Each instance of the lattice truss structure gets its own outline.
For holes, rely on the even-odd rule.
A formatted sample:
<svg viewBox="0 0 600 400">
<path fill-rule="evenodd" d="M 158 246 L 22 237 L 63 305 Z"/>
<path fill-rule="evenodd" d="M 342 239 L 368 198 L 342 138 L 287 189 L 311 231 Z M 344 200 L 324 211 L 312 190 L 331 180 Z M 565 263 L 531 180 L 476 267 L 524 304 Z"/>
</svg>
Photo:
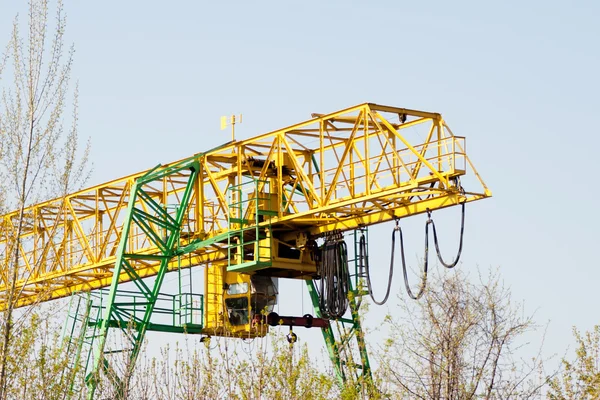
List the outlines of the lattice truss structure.
<svg viewBox="0 0 600 400">
<path fill-rule="evenodd" d="M 228 254 L 227 234 L 233 213 L 237 219 L 253 214 L 256 202 L 239 202 L 234 212 L 230 207 L 235 195 L 230 189 L 250 181 L 258 182 L 258 193 L 268 192 L 268 203 L 273 215 L 256 223 L 267 225 L 276 239 L 293 246 L 299 231 L 314 237 L 337 230 L 344 231 L 492 196 L 466 155 L 465 138 L 453 135 L 440 114 L 366 103 L 327 115 L 314 114 L 311 120 L 248 139 L 231 142 L 172 164 L 194 163 L 199 169 L 195 173 L 189 204 L 183 213 L 177 248 L 186 250 L 190 255 L 169 263 L 169 269 L 226 261 Z M 14 212 L 0 217 L 0 307 L 4 307 L 10 279 L 8 275 L 18 241 L 18 275 L 16 286 L 19 306 L 110 286 L 126 214 L 135 180 L 149 173 L 145 171 L 73 193 L 65 197 L 30 206 L 25 211 L 25 222 L 20 239 L 16 240 L 18 213 Z M 156 232 L 166 231 L 165 221 L 176 217 L 192 172 L 187 168 L 146 183 L 143 194 L 134 197 L 137 214 L 148 226 L 132 225 L 127 245 L 132 272 L 123 271 L 119 277 L 120 283 L 156 275 L 160 264 L 160 257 L 153 259 L 149 255 L 160 254 L 165 242 Z M 470 169 L 469 181 L 463 178 Z"/>
</svg>

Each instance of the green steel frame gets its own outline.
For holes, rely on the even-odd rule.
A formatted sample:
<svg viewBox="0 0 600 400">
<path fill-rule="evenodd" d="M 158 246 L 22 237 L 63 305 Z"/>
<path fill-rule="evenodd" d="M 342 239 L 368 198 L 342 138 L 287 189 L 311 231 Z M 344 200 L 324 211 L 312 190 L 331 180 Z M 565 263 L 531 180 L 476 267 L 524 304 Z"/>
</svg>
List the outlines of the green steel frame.
<svg viewBox="0 0 600 400">
<path fill-rule="evenodd" d="M 277 215 L 277 211 L 267 209 L 271 203 L 272 199 L 269 193 L 269 182 L 252 179 L 246 182 L 228 187 L 229 199 L 228 228 L 228 271 L 247 272 L 270 267 L 272 265 L 271 258 L 271 243 L 264 245 L 263 239 L 268 239 L 271 232 L 271 228 L 268 217 Z M 254 258 L 246 262 L 244 258 L 245 247 L 253 246 Z M 254 211 L 253 215 L 243 215 L 244 210 Z M 267 223 L 262 223 L 266 217 Z"/>
<path fill-rule="evenodd" d="M 369 240 L 368 229 L 367 227 L 362 227 L 351 232 L 354 243 L 353 249 L 354 251 L 354 257 L 348 261 L 354 264 L 354 272 L 349 275 L 354 282 L 354 294 L 359 298 L 369 294 L 368 289 L 366 286 L 366 270 L 365 264 L 368 259 L 368 244 Z M 360 253 L 359 245 L 361 236 L 365 235 L 366 245 L 366 254 L 363 254 L 364 259 L 362 261 L 359 257 Z"/>
<path fill-rule="evenodd" d="M 372 375 L 363 331 L 361 325 L 357 303 L 354 297 L 356 291 L 352 290 L 349 295 L 349 301 L 351 314 L 351 318 L 342 318 L 332 322 L 336 325 L 336 329 L 333 329 L 331 321 L 328 327 L 322 329 L 322 334 L 326 344 L 330 358 L 334 366 L 338 382 L 342 386 L 347 385 L 350 381 L 360 387 L 369 387 L 372 383 Z M 313 280 L 307 280 L 306 282 L 316 316 L 321 319 L 322 315 L 319 304 L 319 297 Z M 357 353 L 361 361 L 355 360 Z M 353 371 L 355 372 L 352 377 L 349 373 Z"/>
<path fill-rule="evenodd" d="M 102 372 L 115 388 L 116 399 L 126 398 L 128 380 L 147 331 L 152 330 L 167 332 L 200 332 L 202 325 L 193 323 L 192 313 L 196 311 L 203 315 L 203 301 L 198 309 L 188 306 L 193 303 L 193 293 L 182 293 L 172 296 L 173 325 L 162 325 L 149 322 L 153 313 L 166 311 L 156 308 L 157 301 L 163 296 L 160 291 L 169 262 L 173 257 L 182 255 L 204 244 L 195 244 L 182 248 L 178 246 L 180 229 L 188 206 L 199 166 L 197 162 L 189 160 L 168 168 L 156 168 L 137 180 L 132 188 L 122 235 L 120 241 L 110 290 L 100 292 L 98 299 L 100 304 L 94 305 L 88 294 L 76 304 L 73 320 L 85 326 L 78 334 L 73 326 L 69 331 L 69 349 L 74 349 L 76 354 L 71 379 L 71 394 L 77 394 L 79 390 L 75 383 L 76 368 L 79 364 L 84 343 L 94 350 L 93 365 L 85 380 L 88 390 L 88 399 L 93 399 Z M 340 385 L 347 385 L 351 382 L 359 388 L 369 388 L 372 384 L 372 375 L 359 313 L 360 303 L 356 301 L 365 293 L 362 289 L 362 272 L 359 265 L 357 244 L 359 234 L 367 234 L 366 229 L 362 227 L 353 233 L 354 243 L 354 272 L 351 276 L 349 297 L 350 317 L 332 321 L 322 332 L 332 362 Z M 263 208 L 271 201 L 269 195 L 261 196 L 258 187 L 268 182 L 251 181 L 230 188 L 231 200 L 228 238 L 229 256 L 228 269 L 245 272 L 270 266 L 269 261 L 260 259 L 260 239 L 266 238 L 262 215 L 269 216 L 272 212 Z M 174 216 L 143 190 L 145 185 L 171 174 L 178 173 L 185 169 L 190 170 L 186 187 L 179 206 L 174 211 Z M 129 353 L 126 373 L 119 378 L 105 356 L 116 351 L 104 352 L 110 328 L 121 330 L 131 341 L 132 348 L 121 351 Z M 126 253 L 132 224 L 136 224 L 161 251 L 160 255 L 135 255 Z M 130 261 L 145 258 L 160 259 L 160 268 L 151 289 L 136 273 Z M 313 280 L 306 280 L 316 317 L 322 317 L 318 294 Z M 119 276 L 126 272 L 138 291 L 125 291 L 118 289 Z M 254 260 L 245 262 L 243 258 L 244 245 L 255 247 Z M 255 212 L 253 217 L 240 215 L 248 202 L 253 202 Z M 150 214 L 135 206 L 138 198 L 155 214 Z M 82 366 L 86 371 L 91 357 L 89 353 Z M 120 301 L 124 296 L 129 296 L 130 301 Z M 243 199 L 247 191 L 253 194 Z M 238 255 L 242 258 L 234 263 Z M 85 310 L 82 317 L 80 309 Z M 248 185 L 254 186 L 248 191 Z M 181 276 L 179 284 L 181 290 Z"/>
<path fill-rule="evenodd" d="M 183 219 L 186 214 L 193 189 L 199 170 L 199 163 L 193 159 L 167 167 L 158 166 L 136 180 L 132 187 L 122 233 L 117 251 L 113 278 L 104 308 L 103 316 L 98 322 L 99 331 L 95 343 L 95 349 L 92 369 L 85 379 L 88 390 L 88 399 L 93 399 L 102 372 L 114 386 L 117 400 L 126 397 L 128 378 L 133 369 L 147 330 L 151 327 L 150 319 L 153 313 L 170 260 L 177 254 L 180 231 Z M 172 215 L 148 193 L 143 189 L 146 185 L 164 178 L 172 174 L 180 173 L 185 170 L 190 170 L 187 181 L 179 206 Z M 122 350 L 129 353 L 125 376 L 118 377 L 106 358 L 105 348 L 110 328 L 119 328 L 131 342 L 131 348 Z M 147 238 L 162 251 L 160 255 L 127 254 L 127 249 L 131 228 L 133 224 L 143 231 Z M 130 278 L 143 298 L 141 302 L 117 302 L 117 289 L 121 273 L 126 273 Z M 144 259 L 160 260 L 160 266 L 151 288 L 138 276 L 132 263 Z M 153 213 L 149 213 L 135 205 L 139 199 Z M 139 317 L 140 310 L 143 316 Z"/>
<path fill-rule="evenodd" d="M 370 364 L 364 335 L 359 314 L 360 302 L 358 301 L 366 292 L 361 289 L 361 272 L 358 259 L 358 233 L 367 235 L 365 227 L 357 230 L 353 233 L 355 251 L 354 258 L 349 260 L 355 264 L 355 273 L 349 276 L 355 280 L 354 286 L 351 279 L 349 283 L 350 289 L 348 295 L 350 314 L 350 318 L 342 318 L 330 322 L 327 328 L 322 328 L 322 334 L 337 376 L 340 386 L 347 386 L 350 382 L 363 392 L 371 390 L 373 382 Z M 319 296 L 314 280 L 307 280 L 306 283 L 316 317 L 322 318 L 322 313 L 320 307 Z"/>
<path fill-rule="evenodd" d="M 72 355 L 64 372 L 63 378 L 70 388 L 66 399 L 70 399 L 77 395 L 81 392 L 83 382 L 77 378 L 81 369 L 86 370 L 89 362 L 89 350 L 86 359 L 82 361 L 81 357 L 84 352 L 84 346 L 91 348 L 92 342 L 95 335 L 96 320 L 98 315 L 93 315 L 95 310 L 92 305 L 93 303 L 90 292 L 74 294 L 71 298 L 68 312 L 64 327 L 63 335 L 64 341 L 64 353 Z"/>
</svg>

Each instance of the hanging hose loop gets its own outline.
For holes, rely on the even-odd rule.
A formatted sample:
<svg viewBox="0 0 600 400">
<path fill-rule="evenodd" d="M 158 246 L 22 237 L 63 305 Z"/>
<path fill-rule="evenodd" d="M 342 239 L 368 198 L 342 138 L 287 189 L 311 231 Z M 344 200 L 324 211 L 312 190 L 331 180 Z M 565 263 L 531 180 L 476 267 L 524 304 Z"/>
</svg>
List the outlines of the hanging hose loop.
<svg viewBox="0 0 600 400">
<path fill-rule="evenodd" d="M 364 234 L 360 237 L 359 244 L 359 252 L 363 261 L 365 266 L 367 285 L 370 296 L 373 302 L 378 305 L 382 305 L 386 303 L 389 297 L 391 291 L 391 287 L 393 276 L 394 255 L 394 251 L 395 233 L 400 230 L 398 220 L 396 220 L 396 226 L 392 232 L 392 252 L 389 271 L 387 288 L 386 293 L 382 301 L 377 301 L 374 296 L 372 287 L 370 269 L 369 265 L 368 256 L 363 256 L 367 254 L 366 241 Z"/>
<path fill-rule="evenodd" d="M 431 213 L 428 209 L 428 220 L 426 226 L 426 238 L 428 234 L 428 228 L 431 223 L 433 229 L 434 243 L 438 259 L 443 266 L 449 269 L 454 268 L 458 264 L 462 252 L 463 244 L 464 231 L 465 211 L 465 202 L 461 202 L 461 223 L 459 245 L 458 251 L 456 256 L 453 262 L 449 263 L 445 262 L 442 257 L 440 252 L 438 238 L 436 230 L 435 224 L 431 218 Z"/>
<path fill-rule="evenodd" d="M 428 221 L 425 228 L 425 250 L 423 270 L 423 274 L 421 278 L 421 283 L 418 291 L 416 295 L 411 290 L 408 278 L 407 269 L 405 258 L 404 245 L 402 233 L 401 229 L 399 230 L 401 257 L 402 267 L 405 286 L 407 293 L 411 299 L 416 300 L 420 299 L 423 295 L 425 291 L 426 287 L 428 270 L 428 254 L 429 250 L 428 245 L 428 231 L 429 221 Z M 392 248 L 392 261 L 394 256 L 394 251 Z"/>
<path fill-rule="evenodd" d="M 429 256 L 429 227 L 431 226 L 433 230 L 434 242 L 437 256 L 441 264 L 448 268 L 454 268 L 457 264 L 461 256 L 463 245 L 465 213 L 465 202 L 461 202 L 461 223 L 459 247 L 457 255 L 452 263 L 446 263 L 443 259 L 439 247 L 439 242 L 436 229 L 435 224 L 432 218 L 432 212 L 428 207 L 427 211 L 427 219 L 425 227 L 424 262 L 423 263 L 423 274 L 421 278 L 421 284 L 416 295 L 411 291 L 405 259 L 404 244 L 402 232 L 398 219 L 396 219 L 396 225 L 392 232 L 392 243 L 390 267 L 389 280 L 386 294 L 383 301 L 379 302 L 374 299 L 371 283 L 368 263 L 366 263 L 367 281 L 369 292 L 373 301 L 380 306 L 388 300 L 393 274 L 393 269 L 395 253 L 396 232 L 399 232 L 400 251 L 404 281 L 407 293 L 411 299 L 416 300 L 420 299 L 423 295 L 425 291 L 427 280 Z M 363 237 L 361 237 L 361 244 L 362 246 Z"/>
</svg>

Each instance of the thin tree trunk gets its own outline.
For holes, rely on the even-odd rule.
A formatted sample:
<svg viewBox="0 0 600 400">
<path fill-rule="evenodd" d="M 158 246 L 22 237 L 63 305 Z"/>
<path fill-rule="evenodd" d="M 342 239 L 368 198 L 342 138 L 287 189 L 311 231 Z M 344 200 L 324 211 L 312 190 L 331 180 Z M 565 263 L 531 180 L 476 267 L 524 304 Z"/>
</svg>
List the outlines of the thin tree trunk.
<svg viewBox="0 0 600 400">
<path fill-rule="evenodd" d="M 35 119 L 33 113 L 33 104 L 31 104 L 30 117 L 29 137 L 27 153 L 23 174 L 21 188 L 18 226 L 15 238 L 14 258 L 11 277 L 10 288 L 6 301 L 7 307 L 5 314 L 5 322 L 2 333 L 3 339 L 2 348 L 0 351 L 0 399 L 3 400 L 7 398 L 7 368 L 13 323 L 12 319 L 14 308 L 16 303 L 15 294 L 18 275 L 18 267 L 20 243 L 20 237 L 22 232 L 26 199 L 27 178 L 31 156 Z"/>
</svg>

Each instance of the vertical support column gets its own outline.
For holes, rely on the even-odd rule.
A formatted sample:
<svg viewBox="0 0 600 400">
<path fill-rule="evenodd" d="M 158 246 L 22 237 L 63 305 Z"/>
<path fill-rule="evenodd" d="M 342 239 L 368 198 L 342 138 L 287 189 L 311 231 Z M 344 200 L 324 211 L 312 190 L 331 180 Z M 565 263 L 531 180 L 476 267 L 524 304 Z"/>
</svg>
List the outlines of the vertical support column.
<svg viewBox="0 0 600 400">
<path fill-rule="evenodd" d="M 365 107 L 364 114 L 364 148 L 365 152 L 364 156 L 365 164 L 365 191 L 366 195 L 371 195 L 371 185 L 370 162 L 369 139 L 369 119 L 372 118 L 369 110 Z"/>
<path fill-rule="evenodd" d="M 320 138 L 319 149 L 319 167 L 315 161 L 315 166 L 320 177 L 320 198 L 323 199 L 325 198 L 326 183 L 325 182 L 325 174 L 326 166 L 325 168 L 324 147 L 324 129 L 325 129 L 323 120 L 321 120 L 319 124 L 319 134 Z"/>
<path fill-rule="evenodd" d="M 349 324 L 349 332 L 338 332 L 338 336 L 344 333 L 344 338 L 337 339 L 330 322 L 327 328 L 322 328 L 322 332 L 328 351 L 331 360 L 333 364 L 340 387 L 345 386 L 348 382 L 349 378 L 346 371 L 354 373 L 356 380 L 354 383 L 361 389 L 365 389 L 370 390 L 372 386 L 372 376 L 364 334 L 361 326 L 358 306 L 355 299 L 356 293 L 352 287 L 352 283 L 349 282 L 350 287 L 349 300 L 351 315 L 351 320 L 342 318 L 337 322 L 342 325 Z M 306 282 L 316 316 L 322 318 L 319 302 L 319 297 L 313 280 L 307 280 Z M 360 357 L 360 364 L 355 364 L 350 358 L 342 359 L 342 353 L 348 354 L 352 352 L 351 341 L 345 339 L 353 336 L 356 338 L 356 343 Z"/>
<path fill-rule="evenodd" d="M 442 136 L 443 138 L 442 132 L 443 128 L 442 127 L 442 122 L 441 118 L 438 118 L 435 122 L 436 126 L 437 140 L 437 168 L 438 173 L 443 171 L 442 158 Z"/>
<path fill-rule="evenodd" d="M 121 399 L 126 397 L 128 380 L 133 369 L 147 330 L 170 261 L 176 252 L 182 223 L 187 211 L 198 174 L 199 165 L 196 160 L 186 160 L 176 165 L 165 168 L 157 167 L 135 181 L 131 187 L 127 211 L 116 256 L 116 261 L 109 293 L 102 318 L 99 322 L 99 334 L 95 349 L 94 362 L 91 372 L 85 377 L 88 388 L 88 399 L 93 399 L 102 371 L 106 375 L 111 383 L 115 386 L 116 398 Z M 143 189 L 144 185 L 165 180 L 168 176 L 180 173 L 183 169 L 190 171 L 179 205 L 173 217 L 162 205 L 158 203 Z M 130 352 L 124 377 L 117 376 L 105 356 L 105 348 L 110 328 L 121 329 L 130 340 L 132 348 L 124 351 Z M 136 285 L 144 301 L 131 308 L 131 304 L 120 304 L 116 302 L 116 294 L 121 275 L 126 273 Z M 146 235 L 147 240 L 156 246 L 158 254 L 131 254 L 126 251 L 131 244 L 131 229 L 135 225 Z M 136 260 L 159 261 L 159 266 L 152 288 L 146 285 L 137 274 L 134 267 Z M 143 208 L 135 208 L 138 200 L 147 206 L 151 213 L 146 212 Z M 138 317 L 138 313 L 143 313 L 142 318 Z M 164 198 L 160 201 L 165 202 Z"/>
<path fill-rule="evenodd" d="M 332 329 L 330 322 L 327 328 L 322 328 L 322 334 L 331 360 L 334 366 L 339 385 L 343 386 L 346 380 L 341 363 L 337 344 Z M 313 306 L 316 317 L 322 318 L 319 302 L 319 297 L 313 280 L 306 280 L 307 287 Z"/>
</svg>

